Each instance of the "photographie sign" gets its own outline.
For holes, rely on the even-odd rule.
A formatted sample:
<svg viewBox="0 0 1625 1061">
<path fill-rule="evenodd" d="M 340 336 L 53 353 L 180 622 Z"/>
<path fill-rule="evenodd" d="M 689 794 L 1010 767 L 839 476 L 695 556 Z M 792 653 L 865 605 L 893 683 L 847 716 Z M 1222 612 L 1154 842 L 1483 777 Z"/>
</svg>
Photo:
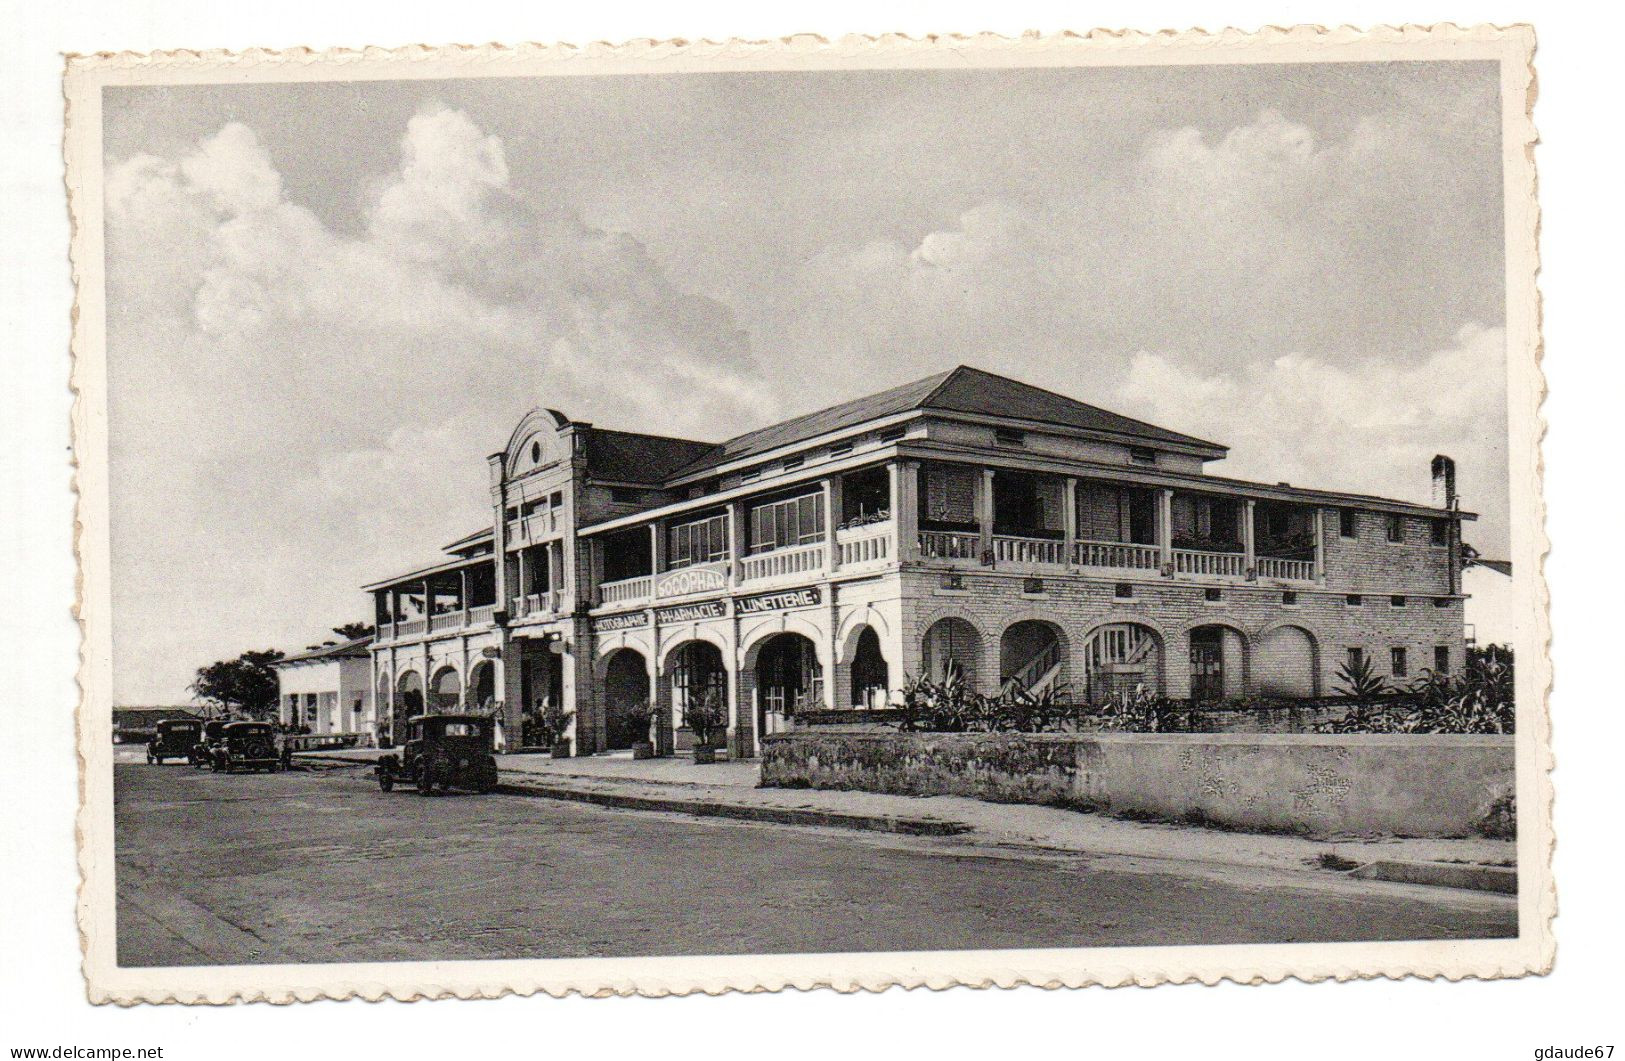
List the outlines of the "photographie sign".
<svg viewBox="0 0 1625 1061">
<path fill-rule="evenodd" d="M 648 612 L 640 610 L 635 612 L 600 617 L 592 620 L 592 628 L 597 634 L 642 627 L 648 624 Z"/>
<path fill-rule="evenodd" d="M 721 618 L 726 615 L 726 607 L 721 599 L 659 608 L 655 612 L 656 620 L 662 624 L 686 622 Z"/>
<path fill-rule="evenodd" d="M 813 606 L 822 602 L 821 590 L 817 587 L 805 587 L 797 589 L 761 594 L 740 598 L 737 602 L 737 609 L 742 614 L 776 611 Z"/>
</svg>

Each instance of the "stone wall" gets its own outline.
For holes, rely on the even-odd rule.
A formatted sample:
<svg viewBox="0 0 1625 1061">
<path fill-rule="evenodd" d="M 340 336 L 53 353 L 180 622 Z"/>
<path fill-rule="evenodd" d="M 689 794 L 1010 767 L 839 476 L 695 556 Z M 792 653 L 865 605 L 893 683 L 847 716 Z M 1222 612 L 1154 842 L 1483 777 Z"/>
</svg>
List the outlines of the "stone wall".
<svg viewBox="0 0 1625 1061">
<path fill-rule="evenodd" d="M 1514 779 L 1513 737 L 1445 735 L 1151 734 L 1043 735 L 1007 734 L 913 734 L 858 732 L 801 732 L 774 736 L 764 741 L 763 786 L 853 789 L 911 795 L 960 795 L 996 801 L 1074 806 L 1122 816 L 1190 822 L 1254 831 L 1279 831 L 1315 835 L 1467 836 L 1476 834 L 1497 798 L 1511 791 Z"/>
</svg>

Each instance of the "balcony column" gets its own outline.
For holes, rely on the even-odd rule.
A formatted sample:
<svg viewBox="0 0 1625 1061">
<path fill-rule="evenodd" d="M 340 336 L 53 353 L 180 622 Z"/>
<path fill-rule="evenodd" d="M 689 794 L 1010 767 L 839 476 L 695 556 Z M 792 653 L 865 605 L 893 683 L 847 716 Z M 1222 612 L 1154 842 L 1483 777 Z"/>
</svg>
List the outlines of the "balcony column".
<svg viewBox="0 0 1625 1061">
<path fill-rule="evenodd" d="M 888 464 L 889 486 L 889 502 L 893 524 L 897 560 L 904 563 L 917 560 L 919 547 L 918 534 L 918 461 L 895 461 Z"/>
<path fill-rule="evenodd" d="M 993 551 L 994 521 L 994 492 L 995 470 L 991 468 L 984 468 L 980 477 L 976 480 L 977 486 L 975 505 L 980 535 L 979 552 L 984 559 Z"/>
<path fill-rule="evenodd" d="M 746 513 L 744 500 L 735 500 L 729 504 L 729 539 L 730 583 L 738 586 L 744 579 L 744 562 L 747 544 L 746 533 Z"/>
<path fill-rule="evenodd" d="M 823 481 L 825 509 L 824 531 L 826 547 L 825 569 L 831 573 L 838 571 L 840 564 L 840 552 L 837 536 L 844 499 L 843 480 L 838 476 L 830 476 Z"/>
<path fill-rule="evenodd" d="M 1171 577 L 1174 570 L 1174 562 L 1172 540 L 1172 509 L 1173 489 L 1165 488 L 1158 491 L 1156 534 L 1161 566 L 1165 575 Z"/>
<path fill-rule="evenodd" d="M 1063 563 L 1071 567 L 1076 561 L 1076 545 L 1078 537 L 1078 528 L 1077 495 L 1078 479 L 1068 476 L 1064 481 L 1063 519 L 1064 541 Z"/>
<path fill-rule="evenodd" d="M 385 597 L 389 611 L 389 629 L 390 639 L 394 640 L 398 635 L 398 618 L 400 613 L 399 594 L 398 588 L 393 587 L 385 591 Z"/>
<path fill-rule="evenodd" d="M 471 617 L 471 599 L 468 572 L 468 568 L 464 568 L 459 571 L 460 579 L 460 601 L 462 608 L 464 626 L 469 625 Z M 467 673 L 466 666 L 463 673 Z"/>
<path fill-rule="evenodd" d="M 1255 513 L 1256 502 L 1250 498 L 1245 500 L 1245 507 L 1242 525 L 1244 552 L 1244 576 L 1250 580 L 1256 579 Z"/>
<path fill-rule="evenodd" d="M 666 569 L 666 540 L 661 522 L 656 521 L 650 525 L 651 541 L 651 579 L 650 594 L 651 598 L 656 596 L 658 575 Z"/>
<path fill-rule="evenodd" d="M 1325 581 L 1324 559 L 1325 553 L 1324 522 L 1324 511 L 1319 507 L 1315 507 L 1313 515 L 1314 552 L 1313 557 L 1313 578 L 1317 583 Z"/>
<path fill-rule="evenodd" d="M 424 601 L 423 605 L 424 617 L 424 630 L 426 636 L 429 631 L 434 612 L 433 607 L 433 583 L 432 578 L 426 578 L 424 582 Z"/>
<path fill-rule="evenodd" d="M 517 580 L 516 591 L 513 604 L 516 615 L 522 616 L 526 614 L 528 606 L 528 569 L 526 551 L 522 546 L 516 553 Z"/>
</svg>

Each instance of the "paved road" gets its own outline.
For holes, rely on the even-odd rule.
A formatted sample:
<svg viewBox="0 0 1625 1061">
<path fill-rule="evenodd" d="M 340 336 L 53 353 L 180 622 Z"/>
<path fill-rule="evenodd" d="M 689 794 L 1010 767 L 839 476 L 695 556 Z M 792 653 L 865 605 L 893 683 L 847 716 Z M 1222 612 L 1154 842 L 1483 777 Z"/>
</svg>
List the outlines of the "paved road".
<svg viewBox="0 0 1625 1061">
<path fill-rule="evenodd" d="M 381 794 L 363 768 L 270 775 L 217 775 L 188 768 L 125 763 L 115 766 L 120 962 L 131 966 L 300 961 L 362 961 L 898 950 L 1490 937 L 1516 934 L 1515 908 L 1504 897 L 1257 870 L 991 850 L 960 839 L 898 837 L 689 818 L 513 796 Z"/>
</svg>

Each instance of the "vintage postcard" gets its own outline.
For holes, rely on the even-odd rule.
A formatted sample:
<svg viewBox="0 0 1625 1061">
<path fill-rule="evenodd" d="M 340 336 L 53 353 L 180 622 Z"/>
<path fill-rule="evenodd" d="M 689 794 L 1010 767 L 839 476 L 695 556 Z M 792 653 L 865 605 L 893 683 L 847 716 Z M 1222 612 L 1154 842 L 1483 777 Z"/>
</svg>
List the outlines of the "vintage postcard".
<svg viewBox="0 0 1625 1061">
<path fill-rule="evenodd" d="M 81 915 L 89 997 L 117 1003 L 988 985 L 1525 975 L 1553 962 L 1549 759 L 1531 30 L 1442 27 L 1038 36 L 75 56 L 67 61 L 67 176 L 74 225 L 76 444 L 83 633 Z"/>
</svg>

